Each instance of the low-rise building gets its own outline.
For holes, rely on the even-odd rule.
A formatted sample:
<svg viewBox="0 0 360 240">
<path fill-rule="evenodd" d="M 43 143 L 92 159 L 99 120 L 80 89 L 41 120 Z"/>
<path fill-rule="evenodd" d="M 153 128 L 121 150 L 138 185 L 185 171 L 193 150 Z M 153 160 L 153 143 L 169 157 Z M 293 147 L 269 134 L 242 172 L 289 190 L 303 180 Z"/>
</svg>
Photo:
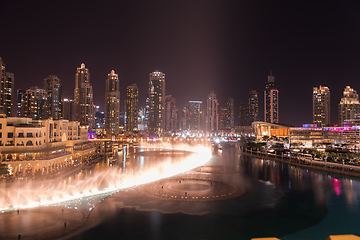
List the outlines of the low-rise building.
<svg viewBox="0 0 360 240">
<path fill-rule="evenodd" d="M 11 174 L 19 175 L 29 173 L 49 173 L 60 169 L 64 167 L 71 166 L 78 160 L 82 160 L 84 156 L 95 154 L 96 152 L 95 144 L 88 142 L 87 133 L 87 127 L 80 126 L 79 122 L 64 120 L 54 120 L 50 119 L 44 120 L 34 120 L 30 118 L 22 117 L 8 117 L 4 114 L 0 114 L 0 162 L 7 164 Z M 81 145 L 81 151 L 75 146 Z M 80 155 L 80 158 L 73 157 Z"/>
</svg>

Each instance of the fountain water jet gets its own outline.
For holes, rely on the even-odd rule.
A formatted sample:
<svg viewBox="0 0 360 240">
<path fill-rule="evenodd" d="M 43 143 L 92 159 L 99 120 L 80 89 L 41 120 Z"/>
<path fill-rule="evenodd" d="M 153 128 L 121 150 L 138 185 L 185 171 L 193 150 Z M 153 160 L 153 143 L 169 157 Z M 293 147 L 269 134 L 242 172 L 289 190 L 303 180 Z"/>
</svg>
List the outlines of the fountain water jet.
<svg viewBox="0 0 360 240">
<path fill-rule="evenodd" d="M 95 173 L 95 176 L 87 177 L 67 183 L 64 181 L 56 182 L 56 180 L 50 181 L 36 185 L 35 184 L 40 182 L 32 181 L 22 186 L 8 188 L 0 188 L 0 210 L 13 210 L 23 208 L 35 207 L 69 201 L 81 198 L 106 193 L 110 193 L 122 189 L 158 180 L 164 178 L 176 175 L 202 165 L 210 159 L 211 155 L 210 148 L 202 147 L 191 148 L 187 146 L 185 148 L 169 146 L 157 145 L 152 144 L 150 145 L 143 145 L 143 147 L 159 149 L 181 150 L 195 153 L 181 161 L 176 161 L 170 159 L 156 163 L 147 169 L 142 169 L 136 172 L 129 172 L 121 173 L 120 168 L 112 168 L 107 171 Z"/>
</svg>

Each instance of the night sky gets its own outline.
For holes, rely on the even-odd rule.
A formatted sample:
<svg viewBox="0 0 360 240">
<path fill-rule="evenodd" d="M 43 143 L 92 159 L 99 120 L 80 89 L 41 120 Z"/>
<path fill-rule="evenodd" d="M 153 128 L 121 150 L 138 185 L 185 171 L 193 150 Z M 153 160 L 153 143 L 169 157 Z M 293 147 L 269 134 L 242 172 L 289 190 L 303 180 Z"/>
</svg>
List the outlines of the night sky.
<svg viewBox="0 0 360 240">
<path fill-rule="evenodd" d="M 225 105 L 227 97 L 234 97 L 237 119 L 237 106 L 241 101 L 246 102 L 250 91 L 257 90 L 259 94 L 259 118 L 263 121 L 263 90 L 271 68 L 279 90 L 280 122 L 297 126 L 312 122 L 312 87 L 322 85 L 329 86 L 331 93 L 331 106 L 332 124 L 337 124 L 337 107 L 346 84 L 360 92 L 360 2 L 326 1 L 209 1 L 171 1 L 120 1 L 113 3 L 98 1 L 92 6 L 86 1 L 56 1 L 1 1 L 0 10 L 0 55 L 6 65 L 6 71 L 15 73 L 15 89 L 26 89 L 32 86 L 42 87 L 44 76 L 57 75 L 63 82 L 63 96 L 72 98 L 76 68 L 83 62 L 89 70 L 94 91 L 94 103 L 104 109 L 105 82 L 108 74 L 113 69 L 119 74 L 122 110 L 127 86 L 136 83 L 139 88 L 139 105 L 144 106 L 150 71 L 159 70 L 166 73 L 166 94 L 177 98 L 177 106 L 180 110 L 190 100 L 205 100 L 210 91 L 216 91 L 221 106 Z"/>
</svg>

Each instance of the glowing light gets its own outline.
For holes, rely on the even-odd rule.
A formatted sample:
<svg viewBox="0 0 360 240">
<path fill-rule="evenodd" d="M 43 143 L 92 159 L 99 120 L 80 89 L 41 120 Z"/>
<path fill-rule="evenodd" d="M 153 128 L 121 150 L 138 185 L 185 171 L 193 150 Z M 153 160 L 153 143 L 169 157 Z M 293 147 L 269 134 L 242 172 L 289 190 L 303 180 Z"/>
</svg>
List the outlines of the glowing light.
<svg viewBox="0 0 360 240">
<path fill-rule="evenodd" d="M 191 148 L 187 146 L 173 148 L 168 145 L 159 144 L 155 146 L 153 144 L 143 147 L 157 149 L 185 150 L 194 153 L 182 160 L 174 161 L 171 159 L 164 161 L 160 161 L 149 167 L 138 172 L 127 172 L 123 173 L 121 168 L 110 168 L 106 171 L 96 173 L 94 176 L 83 179 L 72 180 L 67 182 L 63 181 L 59 183 L 55 180 L 48 182 L 30 182 L 28 186 L 23 186 L 20 188 L 0 189 L 0 210 L 12 210 L 22 208 L 28 208 L 54 204 L 74 200 L 81 198 L 107 193 L 111 193 L 119 190 L 154 181 L 179 174 L 190 170 L 194 168 L 205 164 L 211 158 L 211 152 L 210 148 L 199 146 L 195 148 Z M 39 183 L 35 187 L 34 183 Z"/>
</svg>

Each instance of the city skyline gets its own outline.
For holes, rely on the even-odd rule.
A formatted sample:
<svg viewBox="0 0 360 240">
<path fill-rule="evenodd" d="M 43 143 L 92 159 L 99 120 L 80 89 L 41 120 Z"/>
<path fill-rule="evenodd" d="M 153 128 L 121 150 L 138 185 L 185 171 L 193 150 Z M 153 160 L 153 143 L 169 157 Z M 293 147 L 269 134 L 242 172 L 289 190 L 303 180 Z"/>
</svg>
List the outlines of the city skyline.
<svg viewBox="0 0 360 240">
<path fill-rule="evenodd" d="M 205 101 L 209 91 L 216 91 L 220 104 L 225 103 L 228 97 L 233 97 L 236 110 L 238 103 L 246 101 L 248 92 L 255 90 L 259 93 L 259 102 L 263 103 L 263 88 L 268 72 L 272 68 L 280 94 L 280 121 L 294 125 L 312 122 L 312 90 L 313 86 L 326 85 L 332 90 L 332 109 L 335 109 L 342 96 L 341 90 L 347 85 L 360 90 L 357 80 L 360 76 L 358 54 L 360 50 L 357 43 L 360 37 L 357 33 L 357 12 L 359 3 L 311 3 L 289 3 L 285 5 L 280 2 L 202 1 L 192 2 L 188 5 L 178 2 L 157 1 L 150 4 L 122 3 L 111 4 L 101 3 L 96 6 L 87 5 L 85 11 L 79 13 L 73 9 L 81 9 L 83 4 L 75 3 L 70 7 L 65 4 L 54 5 L 45 2 L 36 8 L 29 3 L 17 2 L 7 2 L 2 4 L 1 22 L 6 22 L 3 31 L 7 33 L 7 37 L 0 40 L 0 55 L 5 63 L 8 71 L 15 74 L 15 89 L 27 89 L 32 86 L 42 86 L 42 80 L 48 75 L 56 75 L 62 80 L 64 97 L 72 97 L 73 79 L 76 67 L 83 61 L 91 71 L 94 94 L 94 103 L 104 109 L 105 76 L 113 69 L 119 74 L 121 97 L 121 104 L 125 99 L 125 92 L 128 85 L 135 83 L 139 86 L 139 106 L 143 106 L 147 89 L 140 86 L 146 86 L 148 73 L 157 69 L 167 73 L 167 92 L 177 99 L 178 109 L 182 109 L 191 98 Z M 120 17 L 111 15 L 104 17 L 97 13 L 106 12 L 109 8 L 121 12 Z M 337 111 L 331 111 L 331 122 L 337 122 Z M 162 17 L 151 17 L 153 12 L 163 12 Z M 260 103 L 259 119 L 263 119 L 263 107 Z M 145 37 L 157 31 L 162 32 L 152 38 Z M 102 37 L 109 32 L 115 35 L 110 39 Z M 292 97 L 297 100 L 291 104 L 284 100 Z M 42 19 L 52 19 L 55 14 L 58 18 L 50 22 Z M 30 36 L 26 40 L 22 37 L 25 32 Z M 49 38 L 49 33 L 54 33 L 55 37 Z M 302 112 L 302 116 L 297 116 L 296 112 Z M 294 86 L 298 91 L 291 91 Z"/>
</svg>

